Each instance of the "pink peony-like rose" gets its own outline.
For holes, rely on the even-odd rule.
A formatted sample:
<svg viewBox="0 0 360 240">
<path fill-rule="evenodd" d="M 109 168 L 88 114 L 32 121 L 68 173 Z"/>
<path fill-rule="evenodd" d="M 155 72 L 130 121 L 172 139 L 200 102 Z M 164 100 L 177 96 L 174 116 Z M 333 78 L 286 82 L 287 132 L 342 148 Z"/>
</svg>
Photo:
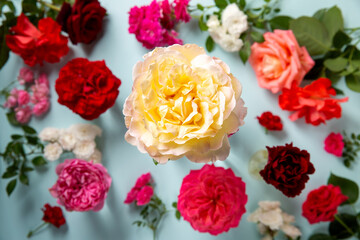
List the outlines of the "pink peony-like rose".
<svg viewBox="0 0 360 240">
<path fill-rule="evenodd" d="M 150 185 L 152 181 L 152 178 L 150 173 L 145 173 L 147 174 L 142 174 L 137 180 L 134 186 L 127 195 L 127 196 L 124 202 L 126 204 L 130 204 L 136 200 L 138 206 L 144 205 L 150 202 L 151 199 L 154 193 L 153 192 L 153 187 Z"/>
<path fill-rule="evenodd" d="M 56 172 L 58 176 L 58 180 L 49 190 L 52 196 L 57 199 L 57 203 L 64 206 L 67 211 L 90 211 L 88 210 L 98 211 L 102 209 L 105 200 L 112 181 L 110 176 L 105 168 L 100 164 L 93 164 L 93 163 L 78 159 L 68 159 L 63 163 L 59 164 L 56 168 Z"/>
<path fill-rule="evenodd" d="M 140 206 L 145 205 L 149 203 L 154 193 L 153 191 L 153 187 L 147 185 L 142 188 L 141 189 L 137 194 L 136 199 L 137 201 L 137 205 Z"/>
<path fill-rule="evenodd" d="M 17 100 L 19 105 L 22 106 L 20 105 L 25 105 L 29 103 L 30 99 L 30 96 L 28 92 L 24 90 L 19 90 L 17 96 Z"/>
<path fill-rule="evenodd" d="M 42 99 L 42 100 L 35 104 L 32 111 L 35 116 L 40 116 L 44 114 L 48 111 L 50 107 L 50 103 L 48 99 Z"/>
<path fill-rule="evenodd" d="M 49 86 L 45 83 L 37 83 L 31 87 L 32 92 L 33 90 L 33 95 L 31 99 L 31 101 L 34 105 L 35 104 L 38 102 L 39 102 L 44 99 L 48 99 L 50 92 Z"/>
<path fill-rule="evenodd" d="M 184 178 L 182 184 L 178 198 L 178 202 L 177 206 L 179 211 L 185 220 L 190 222 L 192 227 L 200 232 L 207 232 L 213 235 L 217 235 L 223 232 L 227 232 L 230 228 L 238 226 L 242 215 L 246 212 L 245 205 L 248 199 L 245 190 L 245 184 L 240 177 L 237 177 L 230 168 L 226 169 L 212 165 L 205 165 L 199 170 L 191 170 L 189 174 Z"/>
<path fill-rule="evenodd" d="M 17 121 L 21 124 L 25 124 L 29 122 L 31 117 L 32 111 L 31 112 L 31 107 L 29 105 L 25 105 L 23 106 L 22 106 L 15 108 L 15 116 Z"/>
<path fill-rule="evenodd" d="M 21 85 L 24 85 L 26 83 L 32 83 L 34 80 L 34 74 L 32 70 L 28 68 L 24 67 L 22 67 L 19 72 L 18 80 Z"/>
<path fill-rule="evenodd" d="M 252 66 L 254 70 L 260 87 L 268 89 L 275 93 L 279 92 L 284 88 L 291 88 L 293 82 L 298 86 L 303 79 L 306 73 L 314 66 L 314 62 L 308 53 L 305 47 L 300 47 L 292 31 L 290 30 L 276 30 L 273 32 L 267 32 L 264 34 L 265 42 L 261 43 L 254 43 L 251 47 L 251 54 L 249 58 L 249 62 Z"/>
<path fill-rule="evenodd" d="M 340 133 L 336 133 L 332 132 L 326 138 L 324 142 L 324 147 L 325 151 L 336 156 L 341 157 L 342 155 L 344 146 L 343 137 Z"/>
</svg>

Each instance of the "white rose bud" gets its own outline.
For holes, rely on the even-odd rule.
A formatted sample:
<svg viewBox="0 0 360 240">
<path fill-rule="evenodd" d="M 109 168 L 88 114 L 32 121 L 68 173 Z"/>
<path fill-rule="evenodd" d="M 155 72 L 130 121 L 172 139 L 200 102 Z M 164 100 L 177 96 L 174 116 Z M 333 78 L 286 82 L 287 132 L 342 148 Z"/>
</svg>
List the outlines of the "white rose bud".
<svg viewBox="0 0 360 240">
<path fill-rule="evenodd" d="M 71 132 L 75 135 L 75 137 L 82 141 L 90 141 L 94 140 L 96 136 L 101 136 L 102 132 L 101 128 L 98 127 L 98 126 L 90 124 L 75 124 L 70 127 L 69 130 Z"/>
<path fill-rule="evenodd" d="M 59 138 L 59 142 L 64 150 L 70 151 L 74 148 L 77 141 L 77 139 L 73 133 L 69 131 L 63 131 L 60 136 Z"/>
<path fill-rule="evenodd" d="M 54 142 L 58 140 L 59 136 L 59 129 L 51 127 L 45 127 L 39 134 L 39 138 L 43 141 Z"/>
<path fill-rule="evenodd" d="M 222 25 L 224 28 L 228 33 L 236 38 L 239 38 L 241 34 L 247 30 L 248 28 L 247 17 L 238 7 L 235 3 L 228 5 L 224 10 L 222 14 Z"/>
<path fill-rule="evenodd" d="M 243 46 L 243 42 L 242 39 L 238 38 L 228 34 L 224 34 L 226 35 L 223 35 L 219 43 L 219 44 L 225 51 L 230 52 L 235 52 L 239 51 L 242 47 Z"/>
<path fill-rule="evenodd" d="M 97 149 L 96 148 L 94 152 L 88 159 L 88 161 L 92 161 L 94 163 L 101 163 L 102 159 L 102 153 Z"/>
<path fill-rule="evenodd" d="M 56 141 L 55 143 L 51 143 L 46 145 L 44 149 L 44 156 L 47 160 L 52 161 L 58 160 L 63 151 L 63 150 L 60 145 Z"/>
<path fill-rule="evenodd" d="M 281 209 L 278 208 L 270 211 L 264 212 L 260 215 L 259 222 L 263 223 L 266 226 L 273 230 L 278 230 L 283 223 L 283 221 L 281 213 Z"/>
<path fill-rule="evenodd" d="M 220 27 L 220 22 L 217 16 L 215 15 L 211 15 L 208 20 L 206 24 L 209 29 L 212 29 Z"/>
<path fill-rule="evenodd" d="M 281 229 L 284 233 L 286 235 L 293 239 L 297 239 L 298 237 L 302 235 L 301 231 L 296 227 L 292 225 L 288 224 L 285 224 L 281 226 Z"/>
<path fill-rule="evenodd" d="M 77 142 L 74 149 L 73 148 L 73 152 L 77 158 L 85 160 L 87 159 L 94 153 L 96 145 L 94 141 L 79 141 L 81 142 Z"/>
</svg>

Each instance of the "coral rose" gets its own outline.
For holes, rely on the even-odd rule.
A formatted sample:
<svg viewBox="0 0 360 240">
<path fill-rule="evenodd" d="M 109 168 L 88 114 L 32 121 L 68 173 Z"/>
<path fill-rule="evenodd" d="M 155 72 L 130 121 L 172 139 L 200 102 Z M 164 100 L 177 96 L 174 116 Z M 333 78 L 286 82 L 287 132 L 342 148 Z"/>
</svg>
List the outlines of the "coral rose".
<svg viewBox="0 0 360 240">
<path fill-rule="evenodd" d="M 345 144 L 343 140 L 343 135 L 342 137 L 341 133 L 335 133 L 331 132 L 326 138 L 324 142 L 324 148 L 326 152 L 333 154 L 336 156 L 341 157 L 343 153 L 344 146 Z"/>
<path fill-rule="evenodd" d="M 38 29 L 31 23 L 27 17 L 22 13 L 17 19 L 17 24 L 9 30 L 14 35 L 6 35 L 6 43 L 10 50 L 21 56 L 26 64 L 30 66 L 33 66 L 37 64 L 43 65 L 43 61 L 51 63 L 59 62 L 61 57 L 67 54 L 69 50 L 67 43 L 68 42 L 67 38 L 61 35 L 61 26 L 57 24 L 54 20 L 48 17 L 39 20 Z"/>
<path fill-rule="evenodd" d="M 285 87 L 290 88 L 294 82 L 296 86 L 299 85 L 306 73 L 314 66 L 314 62 L 308 53 L 305 47 L 300 47 L 292 31 L 290 30 L 276 30 L 273 32 L 266 32 L 264 35 L 265 41 L 262 43 L 254 43 L 251 47 L 251 54 L 249 58 L 249 62 L 252 66 L 254 70 L 260 87 L 268 89 L 275 93 L 280 91 Z"/>
<path fill-rule="evenodd" d="M 133 70 L 133 85 L 132 92 L 124 104 L 125 123 L 128 130 L 125 135 L 125 139 L 131 144 L 137 146 L 142 153 L 147 152 L 152 158 L 161 163 L 166 163 L 169 159 L 175 160 L 185 156 L 193 162 L 206 162 L 226 159 L 230 150 L 228 135 L 236 132 L 239 126 L 243 125 L 243 120 L 246 114 L 246 109 L 240 96 L 242 88 L 240 82 L 231 74 L 228 66 L 220 60 L 206 55 L 204 49 L 194 45 L 173 45 L 167 48 L 158 48 L 144 56 L 144 61 L 136 64 Z"/>
<path fill-rule="evenodd" d="M 191 170 L 189 174 L 184 178 L 181 187 L 177 205 L 179 211 L 185 220 L 189 222 L 194 229 L 200 232 L 207 232 L 213 235 L 217 235 L 223 232 L 227 232 L 230 228 L 237 227 L 243 214 L 246 212 L 245 205 L 248 199 L 245 190 L 245 184 L 240 177 L 235 176 L 231 169 L 226 169 L 212 165 L 205 165 L 199 170 Z"/>
<path fill-rule="evenodd" d="M 58 180 L 49 190 L 53 197 L 57 198 L 57 203 L 64 206 L 69 211 L 90 211 L 88 210 L 98 211 L 102 209 L 105 200 L 107 196 L 107 193 L 111 184 L 111 178 L 104 167 L 100 164 L 93 164 L 93 163 L 78 159 L 68 159 L 63 163 L 59 164 L 56 168 L 56 172 L 58 176 Z"/>
<path fill-rule="evenodd" d="M 330 184 L 328 185 L 324 185 L 317 189 L 311 191 L 308 195 L 305 201 L 302 206 L 302 214 L 309 222 L 311 224 L 317 223 L 323 221 L 334 221 L 334 216 L 337 212 L 337 207 L 348 199 L 348 197 L 342 194 L 339 186 L 334 186 Z"/>
<path fill-rule="evenodd" d="M 56 81 L 55 89 L 59 96 L 58 102 L 70 108 L 74 112 L 78 114 L 86 120 L 92 120 L 98 117 L 108 109 L 113 106 L 119 93 L 118 89 L 121 83 L 121 81 L 115 76 L 112 73 L 107 67 L 104 61 L 90 61 L 84 58 L 76 58 L 67 63 L 60 71 L 59 77 Z"/>
<path fill-rule="evenodd" d="M 315 126 L 319 125 L 321 123 L 325 123 L 325 121 L 334 118 L 340 118 L 342 110 L 339 103 L 348 101 L 348 97 L 340 99 L 336 99 L 331 97 L 331 95 L 335 96 L 336 94 L 335 90 L 331 86 L 331 81 L 326 78 L 319 78 L 303 88 L 294 85 L 289 89 L 283 89 L 282 93 L 279 97 L 279 106 L 284 110 L 293 111 L 297 111 L 288 118 L 293 121 L 305 116 L 305 121 Z"/>
<path fill-rule="evenodd" d="M 300 150 L 299 148 L 295 147 L 291 143 L 284 146 L 267 147 L 269 155 L 267 164 L 264 169 L 260 171 L 260 175 L 262 176 L 266 183 L 271 184 L 285 195 L 288 197 L 294 197 L 300 194 L 305 187 L 305 183 L 309 180 L 309 174 L 312 174 L 316 171 L 313 165 L 310 161 L 310 154 L 305 150 Z"/>
</svg>

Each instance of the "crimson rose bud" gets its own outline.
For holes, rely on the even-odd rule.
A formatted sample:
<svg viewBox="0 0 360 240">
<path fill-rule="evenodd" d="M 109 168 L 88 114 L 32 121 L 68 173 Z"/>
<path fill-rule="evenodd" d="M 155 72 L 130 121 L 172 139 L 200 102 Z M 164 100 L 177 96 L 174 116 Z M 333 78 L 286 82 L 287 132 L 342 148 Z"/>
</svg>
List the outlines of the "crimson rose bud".
<svg viewBox="0 0 360 240">
<path fill-rule="evenodd" d="M 283 128 L 280 117 L 276 115 L 274 115 L 270 112 L 269 111 L 262 113 L 263 114 L 259 117 L 257 117 L 259 124 L 266 128 L 268 130 L 277 131 L 281 131 Z"/>
<path fill-rule="evenodd" d="M 46 208 L 41 210 L 44 212 L 44 215 L 42 219 L 45 222 L 51 223 L 52 224 L 58 228 L 64 224 L 66 223 L 65 219 L 63 215 L 62 209 L 60 207 L 56 206 L 53 207 L 48 204 L 45 204 L 44 207 Z"/>
</svg>

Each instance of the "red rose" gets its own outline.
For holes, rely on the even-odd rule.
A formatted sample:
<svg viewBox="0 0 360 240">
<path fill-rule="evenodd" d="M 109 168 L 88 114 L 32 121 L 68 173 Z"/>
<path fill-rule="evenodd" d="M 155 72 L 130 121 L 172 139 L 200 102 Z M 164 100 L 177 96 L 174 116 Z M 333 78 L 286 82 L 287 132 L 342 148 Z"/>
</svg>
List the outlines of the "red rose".
<svg viewBox="0 0 360 240">
<path fill-rule="evenodd" d="M 43 61 L 51 63 L 59 62 L 61 57 L 67 54 L 69 50 L 67 43 L 68 42 L 67 38 L 61 35 L 61 26 L 56 23 L 52 18 L 46 18 L 40 19 L 38 25 L 38 29 L 32 24 L 26 16 L 22 13 L 17 19 L 17 23 L 14 27 L 10 28 L 10 32 L 14 35 L 6 35 L 6 43 L 10 50 L 21 56 L 26 64 L 30 66 L 33 66 L 37 64 L 43 65 Z"/>
<path fill-rule="evenodd" d="M 331 86 L 331 81 L 326 78 L 320 78 L 303 88 L 294 85 L 289 89 L 284 88 L 282 93 L 279 97 L 279 103 L 280 107 L 284 110 L 297 111 L 290 116 L 290 120 L 294 121 L 301 117 L 305 116 L 306 123 L 309 123 L 316 126 L 322 123 L 333 118 L 341 118 L 341 107 L 339 103 L 348 101 L 348 97 L 341 99 L 337 99 L 331 98 L 331 95 L 336 95 L 335 91 Z"/>
<path fill-rule="evenodd" d="M 105 112 L 108 108 L 112 107 L 119 93 L 118 89 L 121 83 L 119 79 L 113 75 L 111 71 L 106 66 L 104 61 L 95 61 L 91 62 L 84 58 L 76 58 L 67 63 L 60 71 L 59 77 L 56 81 L 55 88 L 59 96 L 58 102 L 70 108 L 74 112 L 78 114 L 86 120 L 91 120 L 96 118 L 101 114 Z"/>
<path fill-rule="evenodd" d="M 317 223 L 323 221 L 334 221 L 334 216 L 337 212 L 337 207 L 348 199 L 348 197 L 342 194 L 340 187 L 329 184 L 330 185 L 324 185 L 317 189 L 311 191 L 308 195 L 305 201 L 302 206 L 302 214 L 309 222 L 311 224 Z"/>
<path fill-rule="evenodd" d="M 98 0 L 76 0 L 72 8 L 69 3 L 63 3 L 59 14 L 56 19 L 58 23 L 62 26 L 63 31 L 67 32 L 72 43 L 75 44 L 79 43 L 84 43 L 88 44 L 92 42 L 96 38 L 97 34 L 101 31 L 103 19 L 106 13 L 106 11 L 100 4 Z"/>
<path fill-rule="evenodd" d="M 268 130 L 281 131 L 283 128 L 280 117 L 276 115 L 274 115 L 270 112 L 269 111 L 262 113 L 263 114 L 259 117 L 257 117 L 259 124 L 266 128 Z"/>
<path fill-rule="evenodd" d="M 267 147 L 269 155 L 267 164 L 264 169 L 260 171 L 260 174 L 267 183 L 272 185 L 279 190 L 288 197 L 294 197 L 300 194 L 305 187 L 305 183 L 309 180 L 308 174 L 312 174 L 316 171 L 313 165 L 310 161 L 310 157 L 309 153 L 305 150 L 301 150 L 297 147 L 293 147 L 291 143 L 284 146 Z"/>
<path fill-rule="evenodd" d="M 45 222 L 51 223 L 52 224 L 58 228 L 64 224 L 66 222 L 61 208 L 57 206 L 53 207 L 48 204 L 45 204 L 44 207 L 46 208 L 41 210 L 44 212 L 44 215 L 42 219 Z"/>
</svg>

